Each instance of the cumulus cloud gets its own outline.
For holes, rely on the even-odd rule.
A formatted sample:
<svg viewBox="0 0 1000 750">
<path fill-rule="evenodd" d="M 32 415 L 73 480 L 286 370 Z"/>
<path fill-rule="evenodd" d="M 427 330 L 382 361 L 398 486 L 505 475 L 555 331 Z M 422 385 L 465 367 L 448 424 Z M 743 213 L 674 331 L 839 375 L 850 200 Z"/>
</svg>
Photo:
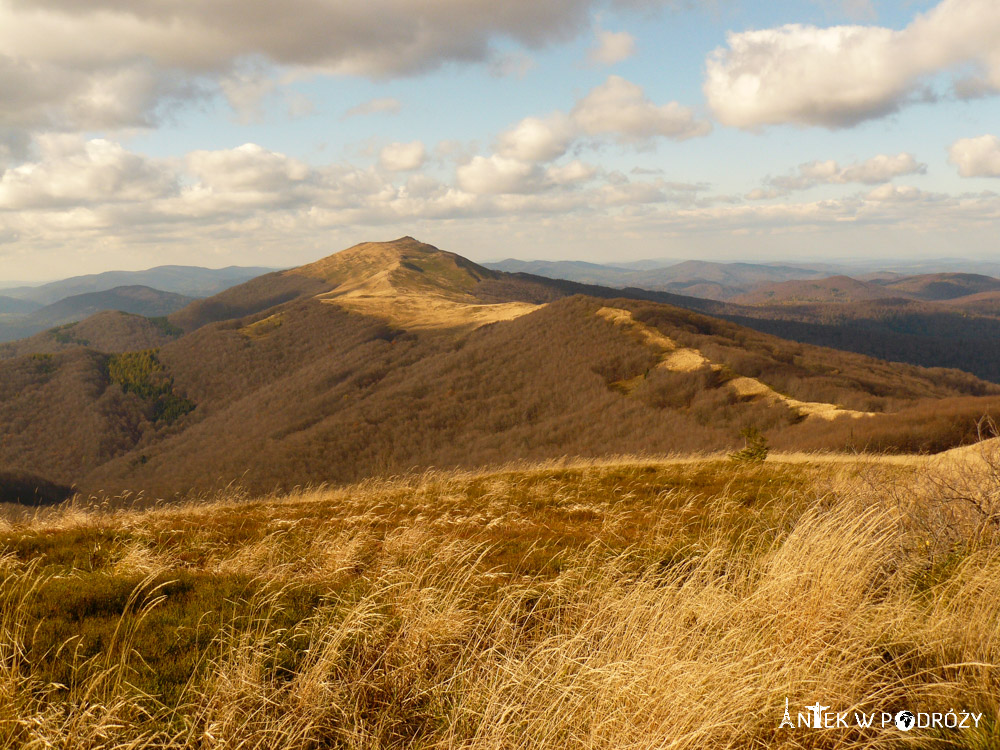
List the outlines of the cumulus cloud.
<svg viewBox="0 0 1000 750">
<path fill-rule="evenodd" d="M 711 125 L 697 120 L 691 110 L 675 102 L 657 105 L 649 100 L 641 87 L 618 76 L 610 76 L 605 83 L 594 88 L 568 113 L 557 111 L 545 117 L 526 117 L 499 135 L 492 155 L 469 157 L 456 171 L 457 183 L 464 189 L 474 194 L 508 195 L 533 193 L 586 181 L 596 174 L 596 169 L 576 159 L 566 164 L 550 166 L 543 170 L 539 166 L 563 157 L 582 136 L 609 136 L 622 143 L 645 144 L 659 136 L 680 140 L 708 133 Z M 611 181 L 629 182 L 623 174 L 611 173 L 604 176 Z M 664 195 L 657 187 L 655 195 Z"/>
<path fill-rule="evenodd" d="M 593 89 L 575 105 L 570 113 L 556 112 L 546 117 L 527 117 L 502 133 L 497 140 L 496 152 L 501 156 L 526 162 L 543 162 L 552 160 L 564 154 L 575 140 L 584 135 L 608 135 L 622 142 L 638 143 L 658 137 L 665 137 L 680 140 L 708 134 L 712 127 L 706 122 L 697 120 L 692 110 L 675 102 L 657 105 L 649 100 L 641 87 L 619 76 L 612 75 L 602 84 Z"/>
<path fill-rule="evenodd" d="M 526 161 L 548 161 L 562 155 L 576 136 L 576 127 L 569 117 L 562 113 L 556 113 L 546 118 L 527 117 L 505 132 L 498 138 L 497 151 L 501 156 Z"/>
<path fill-rule="evenodd" d="M 204 88 L 195 80 L 187 80 L 169 71 L 162 71 L 147 61 L 133 60 L 108 69 L 65 68 L 49 63 L 17 58 L 0 54 L 0 122 L 7 130 L 27 133 L 36 129 L 69 131 L 129 127 L 147 127 L 153 125 L 164 111 L 175 105 L 204 95 Z"/>
<path fill-rule="evenodd" d="M 887 182 L 898 176 L 926 173 L 927 165 L 918 162 L 912 154 L 904 152 L 894 156 L 881 154 L 862 162 L 847 166 L 842 166 L 834 160 L 814 161 L 799 165 L 796 173 L 772 178 L 768 180 L 769 190 L 755 191 L 746 197 L 754 200 L 772 198 L 791 191 L 808 189 L 820 184 L 835 184 L 856 183 L 873 185 Z"/>
<path fill-rule="evenodd" d="M 401 111 L 402 105 L 396 98 L 375 98 L 357 105 L 347 110 L 344 114 L 345 118 L 378 114 L 396 115 Z"/>
<path fill-rule="evenodd" d="M 495 154 L 489 157 L 476 156 L 468 163 L 457 168 L 456 173 L 458 184 L 462 189 L 472 193 L 481 194 L 530 193 L 538 190 L 542 187 L 541 172 L 536 165 Z"/>
<path fill-rule="evenodd" d="M 949 161 L 957 167 L 960 175 L 964 177 L 1000 177 L 1000 138 L 994 135 L 985 135 L 977 137 L 957 140 L 949 149 Z"/>
<path fill-rule="evenodd" d="M 198 179 L 201 186 L 217 192 L 262 192 L 273 193 L 287 190 L 309 178 L 311 170 L 306 164 L 280 153 L 270 151 L 256 144 L 248 143 L 234 149 L 210 151 L 201 150 L 192 152 L 186 158 L 187 171 Z"/>
<path fill-rule="evenodd" d="M 610 65 L 623 61 L 633 56 L 636 50 L 635 39 L 629 32 L 612 32 L 599 28 L 595 30 L 596 45 L 589 50 L 588 58 L 591 63 Z"/>
<path fill-rule="evenodd" d="M 426 151 L 423 143 L 419 140 L 407 143 L 392 143 L 382 148 L 380 153 L 379 162 L 384 169 L 395 172 L 416 170 L 422 166 L 426 157 Z"/>
<path fill-rule="evenodd" d="M 945 0 L 901 30 L 872 26 L 840 26 L 821 28 L 799 24 L 728 34 L 727 47 L 716 50 L 707 60 L 704 93 L 716 117 L 726 125 L 744 128 L 783 123 L 834 128 L 847 127 L 897 111 L 908 102 L 927 98 L 928 79 L 941 72 L 971 66 L 981 70 L 979 96 L 985 86 L 994 93 L 1000 89 L 1000 5 L 993 0 Z"/>
<path fill-rule="evenodd" d="M 874 189 L 867 194 L 866 199 L 871 201 L 891 203 L 908 202 L 917 201 L 926 198 L 931 195 L 912 186 L 898 186 L 891 184 L 885 184 Z"/>
<path fill-rule="evenodd" d="M 511 0 L 500 4 L 489 0 L 372 0 L 358 4 L 339 0 L 291 0 L 281 4 L 265 0 L 221 0 L 217 2 L 190 2 L 186 0 L 87 0 L 0 0 L 0 123 L 30 130 L 78 130 L 156 125 L 165 106 L 209 93 L 221 93 L 245 121 L 259 116 L 260 102 L 282 84 L 245 68 L 247 59 L 259 67 L 380 78 L 420 74 L 450 63 L 491 65 L 496 72 L 521 75 L 533 63 L 526 53 L 573 38 L 589 27 L 594 8 L 609 6 L 609 0 Z M 611 0 L 611 6 L 630 7 L 630 0 Z"/>
<path fill-rule="evenodd" d="M 560 227 L 559 242 L 587 243 L 600 234 L 606 242 L 639 235 L 657 243 L 674 232 L 704 234 L 814 232 L 818 241 L 834 247 L 847 226 L 877 225 L 926 237 L 928 232 L 978 232 L 992 241 L 1000 214 L 1000 195 L 985 193 L 953 197 L 927 193 L 908 186 L 883 185 L 837 199 L 759 204 L 734 203 L 731 196 L 705 194 L 711 186 L 601 170 L 578 159 L 544 165 L 497 155 L 469 158 L 450 183 L 420 172 L 392 173 L 379 166 L 359 167 L 344 163 L 311 165 L 254 144 L 213 151 L 196 151 L 177 159 L 156 159 L 132 153 L 112 141 L 52 135 L 39 140 L 37 156 L 5 171 L 0 179 L 0 243 L 0 274 L 23 274 L 27 257 L 45 274 L 43 263 L 72 262 L 70 255 L 99 245 L 105 263 L 135 262 L 140 255 L 151 262 L 204 262 L 204 253 L 217 252 L 219 263 L 273 262 L 290 246 L 297 248 L 293 262 L 323 255 L 346 227 L 377 236 L 382 226 L 390 237 L 406 231 L 439 238 L 452 231 L 473 235 L 516 216 L 520 227 Z M 818 170 L 830 176 L 862 165 Z"/>
<path fill-rule="evenodd" d="M 6 170 L 0 178 L 0 210 L 49 209 L 108 203 L 147 201 L 163 197 L 177 191 L 176 177 L 166 165 L 142 156 L 128 152 L 119 145 L 102 139 L 85 141 L 78 137 L 49 135 L 38 138 L 41 159 Z"/>
<path fill-rule="evenodd" d="M 551 183 L 559 185 L 566 185 L 584 182 L 591 179 L 597 174 L 597 170 L 594 166 L 586 164 L 578 159 L 575 159 L 564 165 L 554 165 L 549 167 L 546 171 L 546 176 Z"/>
<path fill-rule="evenodd" d="M 605 83 L 595 88 L 583 99 L 577 103 L 571 114 L 574 121 L 583 132 L 590 135 L 609 134 L 623 141 L 638 141 L 658 136 L 662 136 L 680 140 L 705 135 L 712 129 L 709 123 L 697 120 L 691 110 L 675 102 L 657 106 L 649 100 L 641 87 L 619 76 L 611 75 Z"/>
</svg>

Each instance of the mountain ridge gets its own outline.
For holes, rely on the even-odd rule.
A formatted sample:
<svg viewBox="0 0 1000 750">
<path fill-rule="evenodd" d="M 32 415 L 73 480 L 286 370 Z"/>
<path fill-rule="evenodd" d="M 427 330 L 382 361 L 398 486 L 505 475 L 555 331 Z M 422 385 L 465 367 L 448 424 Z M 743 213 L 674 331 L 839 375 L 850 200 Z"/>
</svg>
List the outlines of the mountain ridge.
<svg viewBox="0 0 1000 750">
<path fill-rule="evenodd" d="M 408 237 L 389 243 L 364 243 L 297 269 L 268 274 L 191 304 L 168 319 L 184 332 L 142 352 L 102 352 L 82 345 L 48 354 L 26 352 L 0 362 L 0 469 L 89 492 L 143 491 L 162 497 L 207 492 L 236 480 L 254 494 L 305 483 L 341 482 L 418 467 L 458 467 L 557 457 L 734 449 L 740 445 L 739 428 L 753 425 L 765 431 L 775 446 L 939 450 L 973 440 L 975 417 L 1000 400 L 1000 387 L 955 370 L 927 370 L 783 340 L 670 304 L 670 294 L 612 289 L 494 271 Z M 487 321 L 455 315 L 456 305 L 465 310 L 517 309 L 519 314 Z M 420 298 L 419 316 L 401 316 L 397 298 Z M 448 325 L 427 326 L 427 309 L 438 315 L 445 304 Z"/>
</svg>

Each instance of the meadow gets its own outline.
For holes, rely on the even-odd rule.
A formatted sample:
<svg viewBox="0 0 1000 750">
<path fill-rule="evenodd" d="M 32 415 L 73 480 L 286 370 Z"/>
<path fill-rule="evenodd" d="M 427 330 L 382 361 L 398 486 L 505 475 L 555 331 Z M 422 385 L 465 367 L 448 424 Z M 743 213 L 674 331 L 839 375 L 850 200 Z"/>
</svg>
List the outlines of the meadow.
<svg viewBox="0 0 1000 750">
<path fill-rule="evenodd" d="M 994 449 L 983 457 L 967 450 L 958 458 L 774 456 L 762 463 L 732 461 L 724 456 L 563 461 L 471 471 L 430 472 L 253 498 L 235 488 L 180 505 L 160 505 L 140 497 L 75 503 L 29 512 L 9 509 L 0 527 L 0 747 L 9 748 L 618 748 L 989 748 L 1000 743 L 1000 464 Z M 818 701 L 839 711 L 963 711 L 983 715 L 971 729 L 779 729 L 786 697 L 794 712 Z"/>
</svg>

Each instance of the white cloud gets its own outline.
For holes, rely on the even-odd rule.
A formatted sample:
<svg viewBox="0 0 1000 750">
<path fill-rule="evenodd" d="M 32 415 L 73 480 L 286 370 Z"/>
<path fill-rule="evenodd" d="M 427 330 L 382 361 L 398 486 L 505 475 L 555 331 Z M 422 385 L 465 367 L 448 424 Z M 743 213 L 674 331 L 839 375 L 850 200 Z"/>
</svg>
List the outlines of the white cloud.
<svg viewBox="0 0 1000 750">
<path fill-rule="evenodd" d="M 649 100 L 641 87 L 621 77 L 613 75 L 577 102 L 571 113 L 556 112 L 546 117 L 527 117 L 501 134 L 497 140 L 496 151 L 500 156 L 525 162 L 547 162 L 562 156 L 581 135 L 609 135 L 623 142 L 640 143 L 658 137 L 665 137 L 680 140 L 707 134 L 712 129 L 708 123 L 696 120 L 692 111 L 675 102 L 657 106 Z"/>
<path fill-rule="evenodd" d="M 605 83 L 595 88 L 583 99 L 577 103 L 571 114 L 574 121 L 583 132 L 592 135 L 606 134 L 615 136 L 618 140 L 635 142 L 661 136 L 680 140 L 708 134 L 712 127 L 706 122 L 696 120 L 692 111 L 675 102 L 659 105 L 652 104 L 641 87 L 621 77 L 612 74 Z"/>
<path fill-rule="evenodd" d="M 824 29 L 798 24 L 727 35 L 728 47 L 716 50 L 707 60 L 704 93 L 716 117 L 726 125 L 747 128 L 784 123 L 825 126 L 831 128 L 846 127 L 894 112 L 909 101 L 927 97 L 924 88 L 931 76 L 971 64 L 983 70 L 982 83 L 995 92 L 1000 89 L 1000 5 L 993 0 L 945 0 L 901 30 L 869 26 L 838 26 Z"/>
<path fill-rule="evenodd" d="M 926 164 L 917 162 L 914 156 L 909 153 L 903 152 L 895 156 L 881 154 L 862 162 L 844 167 L 833 160 L 807 162 L 800 165 L 796 174 L 776 177 L 767 181 L 770 186 L 777 189 L 772 195 L 765 191 L 752 193 L 752 201 L 776 196 L 784 192 L 807 189 L 820 184 L 834 184 L 857 183 L 874 185 L 886 182 L 898 176 L 926 173 Z"/>
<path fill-rule="evenodd" d="M 476 156 L 468 163 L 457 168 L 456 173 L 458 184 L 463 190 L 477 194 L 529 193 L 539 190 L 541 186 L 541 174 L 537 166 L 519 160 L 498 155 L 493 155 L 489 157 Z"/>
<path fill-rule="evenodd" d="M 877 155 L 860 164 L 853 165 L 843 169 L 838 176 L 840 181 L 873 184 L 890 180 L 897 176 L 926 173 L 926 164 L 918 163 L 912 154 L 904 152 L 894 156 L 884 155 Z"/>
<path fill-rule="evenodd" d="M 576 136 L 574 123 L 564 113 L 556 113 L 546 118 L 527 117 L 498 137 L 497 151 L 501 156 L 526 161 L 548 161 L 562 155 Z"/>
<path fill-rule="evenodd" d="M 345 118 L 378 114 L 396 115 L 401 111 L 402 105 L 396 98 L 375 98 L 362 103 L 347 110 L 344 115 Z"/>
<path fill-rule="evenodd" d="M 898 186 L 891 184 L 885 184 L 874 189 L 866 195 L 866 199 L 870 201 L 889 203 L 911 202 L 927 198 L 928 194 L 912 186 Z"/>
<path fill-rule="evenodd" d="M 188 171 L 199 179 L 201 186 L 217 192 L 261 192 L 274 193 L 286 190 L 309 179 L 311 170 L 306 164 L 280 153 L 269 151 L 256 144 L 248 143 L 234 149 L 213 151 L 194 151 L 187 155 L 186 164 Z"/>
<path fill-rule="evenodd" d="M 597 45 L 589 50 L 588 55 L 589 62 L 607 65 L 611 65 L 625 60 L 633 56 L 636 50 L 635 39 L 629 32 L 613 32 L 598 28 L 595 32 Z"/>
<path fill-rule="evenodd" d="M 198 83 L 158 69 L 148 62 L 133 60 L 108 69 L 64 68 L 49 63 L 0 55 L 0 123 L 11 132 L 27 133 L 33 130 L 92 130 L 127 127 L 147 127 L 154 124 L 160 112 L 174 104 L 205 95 Z"/>
<path fill-rule="evenodd" d="M 550 182 L 559 185 L 565 185 L 584 182 L 591 179 L 597 174 L 597 170 L 594 166 L 586 164 L 579 160 L 574 160 L 564 165 L 550 166 L 546 171 L 546 176 Z"/>
<path fill-rule="evenodd" d="M 1000 138 L 994 135 L 985 135 L 977 137 L 957 140 L 949 149 L 949 161 L 958 167 L 959 174 L 963 177 L 1000 177 Z"/>
<path fill-rule="evenodd" d="M 422 166 L 426 157 L 426 151 L 423 143 L 419 140 L 407 143 L 393 143 L 381 148 L 379 162 L 384 169 L 395 172 L 415 170 Z"/>
<path fill-rule="evenodd" d="M 248 59 L 261 68 L 362 76 L 377 79 L 418 74 L 449 64 L 488 64 L 496 73 L 522 75 L 532 64 L 529 52 L 572 39 L 589 26 L 590 15 L 597 6 L 607 7 L 608 0 L 511 0 L 499 4 L 491 0 L 371 0 L 351 3 L 340 0 L 238 0 L 193 3 L 187 0 L 87 0 L 0 0 L 0 123 L 32 131 L 53 129 L 72 130 L 155 126 L 163 107 L 211 92 L 226 96 L 244 121 L 259 117 L 261 100 L 283 85 L 246 69 Z M 610 0 L 610 5 L 628 8 L 631 0 Z"/>
<path fill-rule="evenodd" d="M 0 210 L 48 209 L 107 203 L 146 201 L 167 196 L 176 190 L 176 178 L 166 166 L 145 157 L 127 152 L 118 144 L 103 140 L 84 141 L 77 136 L 48 136 L 39 137 L 40 160 L 6 170 L 0 178 Z"/>
<path fill-rule="evenodd" d="M 811 246 L 858 251 L 860 237 L 876 250 L 897 237 L 910 250 L 912 239 L 947 236 L 974 239 L 976 247 L 988 247 L 1000 217 L 1000 196 L 988 193 L 958 196 L 933 195 L 909 186 L 884 185 L 838 199 L 779 203 L 733 203 L 733 196 L 705 194 L 710 186 L 601 170 L 576 159 L 544 166 L 499 155 L 475 157 L 458 168 L 451 183 L 420 172 L 392 173 L 378 167 L 361 168 L 348 164 L 310 165 L 254 144 L 217 151 L 197 151 L 178 159 L 154 159 L 135 154 L 108 140 L 87 141 L 66 135 L 40 138 L 38 157 L 7 170 L 0 179 L 0 263 L 0 274 L 23 277 L 29 262 L 40 276 L 56 261 L 64 269 L 98 247 L 102 264 L 205 263 L 213 252 L 213 264 L 303 262 L 330 252 L 330 241 L 340 244 L 348 226 L 350 239 L 416 234 L 440 243 L 459 234 L 467 240 L 495 236 L 502 226 L 508 239 L 519 232 L 550 232 L 579 255 L 589 243 L 603 252 L 615 242 L 639 237 L 647 249 L 679 235 L 701 247 L 700 237 L 720 237 L 704 247 L 729 248 L 732 235 L 762 237 L 760 247 L 770 247 L 767 237 L 812 233 Z M 865 164 L 832 168 L 820 161 L 810 173 L 830 177 Z M 897 233 L 891 236 L 860 233 L 870 227 Z"/>
</svg>

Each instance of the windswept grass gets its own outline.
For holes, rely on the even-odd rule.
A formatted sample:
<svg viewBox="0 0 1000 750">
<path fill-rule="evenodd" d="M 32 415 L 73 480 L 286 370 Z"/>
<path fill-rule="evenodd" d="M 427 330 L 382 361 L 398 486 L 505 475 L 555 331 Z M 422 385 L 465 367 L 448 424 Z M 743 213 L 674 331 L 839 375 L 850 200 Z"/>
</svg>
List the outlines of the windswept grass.
<svg viewBox="0 0 1000 750">
<path fill-rule="evenodd" d="M 656 463 L 647 461 L 428 474 L 253 500 L 234 493 L 207 503 L 129 511 L 79 507 L 44 510 L 0 528 L 0 747 L 339 748 L 704 748 L 995 747 L 1000 740 L 1000 548 L 989 509 L 1000 494 L 994 475 L 980 467 L 850 463 Z M 778 729 L 786 696 L 795 711 L 818 700 L 840 711 L 973 711 L 985 715 L 975 731 Z"/>
</svg>

